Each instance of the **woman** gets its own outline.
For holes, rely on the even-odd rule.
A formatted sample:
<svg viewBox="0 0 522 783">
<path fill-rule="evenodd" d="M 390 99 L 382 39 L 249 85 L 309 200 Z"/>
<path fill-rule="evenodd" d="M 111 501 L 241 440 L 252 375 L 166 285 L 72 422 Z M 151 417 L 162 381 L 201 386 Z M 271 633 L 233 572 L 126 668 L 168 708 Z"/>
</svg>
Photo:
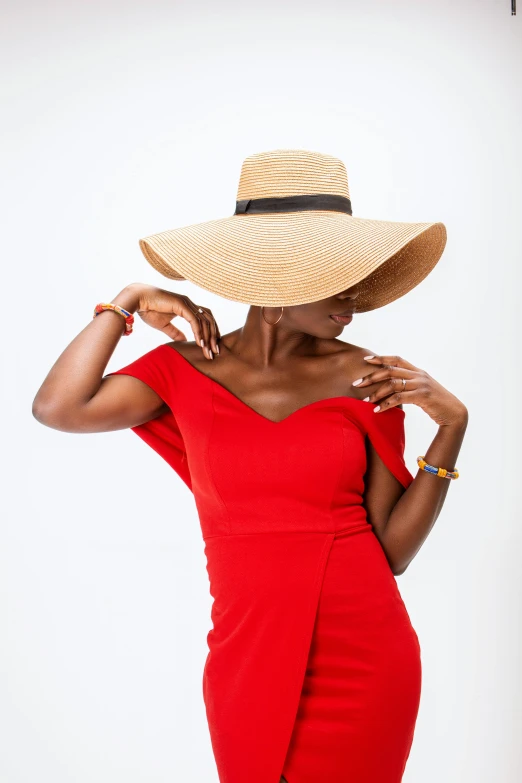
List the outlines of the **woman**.
<svg viewBox="0 0 522 783">
<path fill-rule="evenodd" d="M 130 428 L 163 457 L 193 491 L 201 524 L 213 604 L 202 690 L 213 749 L 221 783 L 400 783 L 411 747 L 420 699 L 421 663 L 419 643 L 396 583 L 419 550 L 442 509 L 466 428 L 469 413 L 463 403 L 422 369 L 397 356 L 384 356 L 338 339 L 355 314 L 377 308 L 405 294 L 425 278 L 443 253 L 447 235 L 442 223 L 397 223 L 353 218 L 345 167 L 337 158 L 300 150 L 279 150 L 247 157 L 242 168 L 234 216 L 157 234 L 139 241 L 147 260 L 166 277 L 189 280 L 230 299 L 251 304 L 244 326 L 221 337 L 213 313 L 181 294 L 134 282 L 112 300 L 97 307 L 94 319 L 61 354 L 36 395 L 32 412 L 41 423 L 66 432 L 99 432 Z M 172 338 L 119 370 L 103 375 L 121 335 L 130 333 L 136 311 L 146 323 Z M 404 462 L 404 404 L 418 405 L 439 425 L 414 479 Z M 189 322 L 196 340 L 190 342 L 171 322 L 177 315 Z"/>
</svg>

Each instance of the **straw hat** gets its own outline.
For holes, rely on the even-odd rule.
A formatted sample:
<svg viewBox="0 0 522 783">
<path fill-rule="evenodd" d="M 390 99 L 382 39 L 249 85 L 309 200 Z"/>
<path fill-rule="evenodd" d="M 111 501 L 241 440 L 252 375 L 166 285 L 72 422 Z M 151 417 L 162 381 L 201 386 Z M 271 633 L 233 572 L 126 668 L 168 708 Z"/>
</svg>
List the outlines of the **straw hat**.
<svg viewBox="0 0 522 783">
<path fill-rule="evenodd" d="M 446 228 L 442 222 L 408 223 L 353 217 L 346 169 L 342 161 L 332 156 L 304 150 L 283 149 L 251 155 L 244 160 L 240 174 L 235 213 L 231 216 L 169 230 L 140 239 L 140 247 L 147 261 L 161 274 L 174 280 L 187 280 L 228 299 L 254 305 L 277 306 L 307 303 L 332 296 L 358 283 L 357 312 L 365 312 L 382 306 L 404 295 L 424 279 L 437 263 L 446 245 Z"/>
</svg>

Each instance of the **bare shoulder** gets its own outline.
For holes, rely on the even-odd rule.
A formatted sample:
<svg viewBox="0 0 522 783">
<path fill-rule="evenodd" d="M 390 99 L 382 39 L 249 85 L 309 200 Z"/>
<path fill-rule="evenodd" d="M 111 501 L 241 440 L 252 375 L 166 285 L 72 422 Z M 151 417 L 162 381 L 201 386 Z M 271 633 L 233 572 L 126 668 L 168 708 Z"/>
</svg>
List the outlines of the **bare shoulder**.
<svg viewBox="0 0 522 783">
<path fill-rule="evenodd" d="M 171 348 L 178 351 L 182 355 L 190 361 L 194 363 L 201 362 L 207 366 L 212 360 L 207 359 L 201 346 L 194 340 L 178 340 L 164 343 Z M 241 330 L 238 329 L 220 336 L 219 345 L 226 350 L 220 352 L 220 358 L 226 354 L 227 350 L 237 337 Z"/>
<path fill-rule="evenodd" d="M 180 340 L 167 342 L 164 344 L 171 349 L 177 351 L 192 364 L 197 365 L 204 362 L 208 365 L 209 361 L 204 355 L 201 347 L 197 344 L 195 340 L 189 341 Z"/>
<path fill-rule="evenodd" d="M 377 351 L 367 348 L 338 340 L 332 340 L 327 349 L 326 353 L 332 353 L 335 363 L 333 372 L 339 372 L 345 377 L 349 377 L 354 380 L 367 377 L 378 368 L 374 365 L 365 361 L 364 357 L 368 356 L 379 355 Z M 382 381 L 375 381 L 377 382 L 364 386 L 365 394 L 372 394 L 379 386 Z M 403 408 L 400 404 L 394 407 Z"/>
<path fill-rule="evenodd" d="M 366 375 L 371 367 L 368 363 L 364 361 L 364 356 L 375 355 L 375 352 L 370 349 L 359 346 L 336 339 L 325 341 L 321 348 L 321 352 L 327 355 L 332 359 L 333 363 L 339 365 L 339 370 L 352 374 L 352 371 L 356 373 L 360 371 Z M 354 377 L 361 377 L 356 374 Z"/>
</svg>

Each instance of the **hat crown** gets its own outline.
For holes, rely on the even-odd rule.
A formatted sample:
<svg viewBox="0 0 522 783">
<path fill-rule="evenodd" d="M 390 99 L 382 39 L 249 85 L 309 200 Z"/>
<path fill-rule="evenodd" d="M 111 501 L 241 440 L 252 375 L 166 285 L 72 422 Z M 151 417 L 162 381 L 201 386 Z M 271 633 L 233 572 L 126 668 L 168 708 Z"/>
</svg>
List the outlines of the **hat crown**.
<svg viewBox="0 0 522 783">
<path fill-rule="evenodd" d="M 283 149 L 259 153 L 246 157 L 242 165 L 236 200 L 328 193 L 350 198 L 346 168 L 341 160 L 329 155 L 305 150 L 292 150 Z"/>
</svg>

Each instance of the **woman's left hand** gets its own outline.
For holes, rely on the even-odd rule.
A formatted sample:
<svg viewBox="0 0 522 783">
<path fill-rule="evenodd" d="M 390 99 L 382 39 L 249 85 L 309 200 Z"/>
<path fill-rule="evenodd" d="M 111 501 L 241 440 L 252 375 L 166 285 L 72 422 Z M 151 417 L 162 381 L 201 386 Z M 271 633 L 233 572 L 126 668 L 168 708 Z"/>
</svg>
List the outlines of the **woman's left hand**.
<svg viewBox="0 0 522 783">
<path fill-rule="evenodd" d="M 376 414 L 402 403 L 419 405 L 439 426 L 463 425 L 467 423 L 468 413 L 466 406 L 456 397 L 427 373 L 399 356 L 372 356 L 363 358 L 376 369 L 362 378 L 362 382 L 353 384 L 359 388 L 380 382 L 379 386 L 369 397 L 369 402 L 374 402 L 381 407 Z"/>
</svg>

